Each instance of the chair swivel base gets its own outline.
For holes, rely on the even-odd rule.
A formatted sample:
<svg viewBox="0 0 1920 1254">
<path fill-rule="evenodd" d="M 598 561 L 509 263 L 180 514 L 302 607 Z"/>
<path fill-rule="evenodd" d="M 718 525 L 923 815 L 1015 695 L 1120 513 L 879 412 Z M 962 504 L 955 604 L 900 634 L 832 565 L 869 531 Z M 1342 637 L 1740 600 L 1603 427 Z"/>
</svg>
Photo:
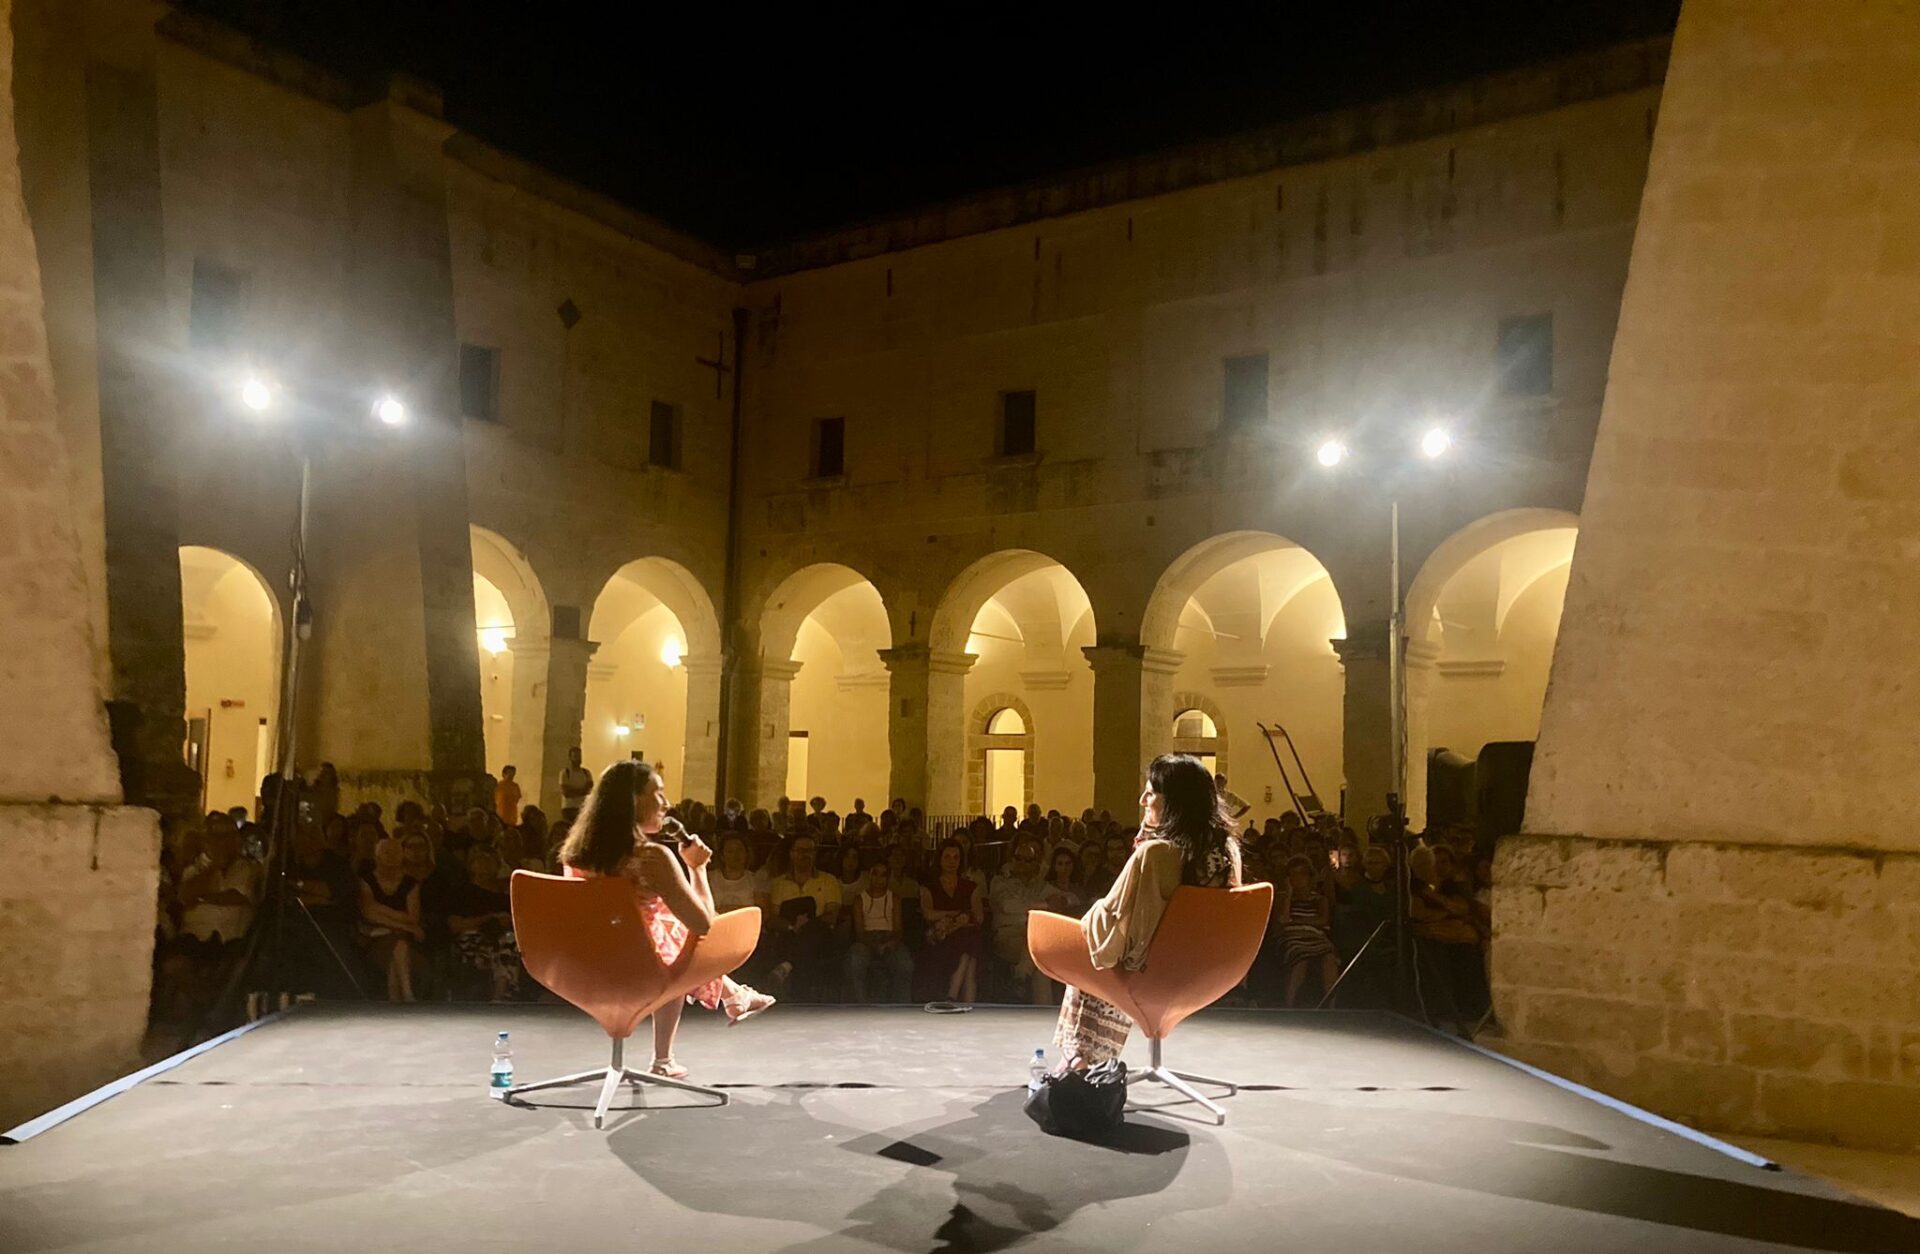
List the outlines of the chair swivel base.
<svg viewBox="0 0 1920 1254">
<path fill-rule="evenodd" d="M 513 1102 L 527 1093 L 570 1086 L 591 1081 L 600 1081 L 602 1086 L 593 1117 L 593 1127 L 602 1129 L 612 1098 L 624 1082 L 640 1087 L 649 1084 L 696 1093 L 717 1099 L 714 1106 L 727 1106 L 731 1096 L 722 1090 L 697 1085 L 684 1081 L 626 1068 L 623 1064 L 624 1040 L 613 1040 L 609 1066 L 508 1088 L 501 1092 L 502 1101 Z"/>
<path fill-rule="evenodd" d="M 1223 1087 L 1228 1091 L 1224 1096 L 1237 1095 L 1238 1086 L 1232 1082 L 1175 1070 L 1164 1065 L 1162 1058 L 1162 1041 L 1154 1038 L 1150 1041 L 1151 1053 L 1150 1064 L 1145 1070 L 1129 1073 L 1129 1087 L 1136 1083 L 1153 1082 L 1163 1084 L 1181 1094 L 1185 1100 L 1200 1104 L 1213 1115 L 1216 1126 L 1224 1126 L 1228 1112 L 1192 1086 L 1198 1084 Z M 1173 1102 L 1165 1105 L 1177 1105 L 1183 1103 Z"/>
</svg>

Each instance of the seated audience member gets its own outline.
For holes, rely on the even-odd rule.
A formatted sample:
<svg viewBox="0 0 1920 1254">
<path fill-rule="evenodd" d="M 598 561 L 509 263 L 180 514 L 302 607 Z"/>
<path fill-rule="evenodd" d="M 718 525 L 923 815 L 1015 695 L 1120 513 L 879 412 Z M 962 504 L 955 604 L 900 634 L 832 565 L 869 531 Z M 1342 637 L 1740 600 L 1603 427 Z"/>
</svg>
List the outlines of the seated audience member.
<svg viewBox="0 0 1920 1254">
<path fill-rule="evenodd" d="M 227 966 L 241 957 L 264 890 L 263 864 L 243 856 L 241 835 L 225 814 L 209 815 L 202 829 L 200 851 L 179 875 L 176 898 L 180 923 L 163 970 L 168 982 L 189 1005 L 209 1000 Z"/>
<path fill-rule="evenodd" d="M 356 817 L 349 823 L 349 862 L 357 876 L 363 876 L 373 870 L 375 849 L 382 836 L 378 823 Z"/>
<path fill-rule="evenodd" d="M 984 896 L 990 878 L 977 866 L 975 849 L 981 844 L 991 844 L 995 834 L 990 834 L 983 840 L 975 840 L 974 829 L 957 830 L 950 839 L 961 846 L 963 874 L 975 884 L 980 893 Z"/>
<path fill-rule="evenodd" d="M 414 982 L 422 956 L 421 947 L 425 940 L 419 883 L 403 869 L 404 851 L 401 842 L 389 836 L 380 840 L 375 849 L 374 868 L 362 876 L 359 891 L 360 932 L 371 967 L 385 976 L 387 999 L 398 1002 L 415 1001 Z"/>
<path fill-rule="evenodd" d="M 448 906 L 447 925 L 452 939 L 453 951 L 462 967 L 478 974 L 492 1002 L 512 1000 L 520 991 L 523 968 L 512 925 L 507 873 L 494 851 L 477 846 L 468 857 L 469 882 L 456 889 Z"/>
<path fill-rule="evenodd" d="M 1357 961 L 1341 987 L 1336 1003 L 1342 1007 L 1379 1007 L 1391 1004 L 1393 953 L 1391 926 L 1397 907 L 1392 855 L 1384 844 L 1370 844 L 1360 856 L 1360 873 L 1334 910 L 1332 938 L 1337 952 Z"/>
<path fill-rule="evenodd" d="M 1486 1013 L 1491 1001 L 1481 951 L 1487 932 L 1477 918 L 1471 890 L 1459 877 L 1452 850 L 1444 845 L 1416 848 L 1410 859 L 1413 872 L 1409 912 L 1416 943 L 1416 953 L 1433 978 L 1422 985 L 1430 1013 L 1442 1022 L 1454 1024 L 1460 1032 L 1470 1032 Z"/>
<path fill-rule="evenodd" d="M 843 840 L 837 855 L 838 864 L 837 868 L 843 899 L 848 899 L 863 886 L 865 878 L 865 868 L 862 850 L 858 844 L 850 840 Z"/>
<path fill-rule="evenodd" d="M 765 915 L 771 905 L 766 878 L 750 869 L 750 850 L 746 839 L 736 831 L 720 835 L 715 857 L 709 867 L 709 881 L 715 912 L 722 913 L 748 907 L 760 907 Z"/>
<path fill-rule="evenodd" d="M 1090 839 L 1080 847 L 1077 856 L 1077 881 L 1083 896 L 1089 900 L 1099 897 L 1103 891 L 1102 878 L 1106 860 L 1104 838 Z"/>
<path fill-rule="evenodd" d="M 546 870 L 551 864 L 549 856 L 551 841 L 549 825 L 545 813 L 536 804 L 522 807 L 520 823 L 518 827 L 523 854 L 528 858 L 539 862 L 538 870 Z"/>
<path fill-rule="evenodd" d="M 983 960 L 984 893 L 965 868 L 965 848 L 958 839 L 948 839 L 939 848 L 936 874 L 921 886 L 921 912 L 927 928 L 927 947 L 918 955 L 916 976 L 921 998 L 971 1003 L 977 999 L 978 968 Z"/>
<path fill-rule="evenodd" d="M 848 977 L 854 1001 L 864 1003 L 872 1000 L 867 975 L 877 966 L 885 977 L 880 1000 L 898 1003 L 910 1001 L 914 962 L 904 942 L 902 899 L 891 889 L 889 865 L 883 860 L 874 860 L 866 871 L 864 886 L 849 899 L 853 931 L 848 956 Z"/>
<path fill-rule="evenodd" d="M 350 959 L 358 905 L 357 880 L 345 855 L 328 848 L 320 825 L 309 820 L 296 823 L 287 868 L 288 883 L 312 924 L 290 923 L 283 930 L 289 987 L 295 991 L 312 992 L 325 997 L 344 997 L 355 991 L 340 964 Z"/>
<path fill-rule="evenodd" d="M 1044 895 L 1040 902 L 1040 908 L 1056 913 L 1078 916 L 1085 907 L 1086 899 L 1078 888 L 1078 869 L 1074 849 L 1063 846 L 1054 850 L 1049 858 L 1044 878 Z"/>
<path fill-rule="evenodd" d="M 797 996 L 823 1000 L 838 968 L 835 930 L 843 900 L 839 878 L 816 868 L 818 845 L 813 835 L 803 833 L 790 837 L 785 852 L 785 870 L 768 884 L 772 914 L 768 945 L 775 963 L 771 973 L 776 981 L 789 981 Z"/>
<path fill-rule="evenodd" d="M 995 955 L 1010 967 L 1018 992 L 1035 1005 L 1052 1004 L 1052 981 L 1034 966 L 1027 943 L 1027 918 L 1029 911 L 1042 902 L 1048 892 L 1041 870 L 1041 846 L 1035 838 L 1026 835 L 1014 843 L 1006 870 L 993 878 L 989 891 Z"/>
<path fill-rule="evenodd" d="M 1290 1008 L 1296 1005 L 1299 993 L 1310 967 L 1317 963 L 1322 993 L 1330 990 L 1338 976 L 1339 963 L 1330 938 L 1331 902 L 1307 857 L 1297 855 L 1286 863 L 1284 889 L 1277 913 L 1283 921 L 1283 958 L 1286 970 L 1285 1005 Z"/>
</svg>

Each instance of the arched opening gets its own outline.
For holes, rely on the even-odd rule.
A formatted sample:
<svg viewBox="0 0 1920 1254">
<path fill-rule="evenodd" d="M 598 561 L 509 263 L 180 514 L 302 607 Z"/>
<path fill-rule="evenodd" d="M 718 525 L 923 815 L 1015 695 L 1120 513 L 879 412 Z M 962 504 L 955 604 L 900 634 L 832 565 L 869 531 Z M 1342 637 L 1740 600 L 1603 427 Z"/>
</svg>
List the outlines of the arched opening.
<svg viewBox="0 0 1920 1254">
<path fill-rule="evenodd" d="M 1537 735 L 1577 534 L 1577 518 L 1558 510 L 1509 511 L 1474 523 L 1441 545 L 1423 567 L 1408 597 L 1408 740 L 1410 817 L 1422 825 L 1428 818 L 1430 756 L 1439 749 L 1474 763 L 1489 744 L 1533 741 Z M 1445 819 L 1469 818 L 1483 784 L 1461 779 L 1445 791 Z M 1523 772 L 1503 787 L 1518 792 L 1523 784 Z M 1509 798 L 1508 808 L 1516 811 L 1523 794 Z"/>
<path fill-rule="evenodd" d="M 203 811 L 243 806 L 255 810 L 260 780 L 277 766 L 281 633 L 279 609 L 264 580 L 247 564 L 218 549 L 187 545 L 180 550 L 186 683 L 186 761 L 201 776 Z"/>
<path fill-rule="evenodd" d="M 965 674 L 960 709 L 979 712 L 983 704 L 1019 707 L 1026 731 L 1021 770 L 1027 802 L 1072 813 L 1091 804 L 1093 796 L 1092 747 L 1093 675 L 1082 649 L 1096 642 L 1095 620 L 1087 594 L 1072 573 L 1058 561 L 1031 550 L 1008 550 L 977 561 L 952 584 L 936 611 L 929 644 L 934 650 L 968 654 L 975 660 Z M 965 807 L 971 814 L 988 810 L 987 758 L 971 749 L 966 755 Z M 1012 759 L 997 760 L 997 770 L 1009 771 Z M 973 729 L 984 735 L 984 722 Z"/>
<path fill-rule="evenodd" d="M 1210 772 L 1223 773 L 1221 759 L 1223 750 L 1221 730 L 1217 721 L 1207 710 L 1191 705 L 1178 711 L 1174 717 L 1172 751 L 1194 755 L 1200 759 Z M 1183 694 L 1175 694 L 1176 705 L 1187 705 L 1180 699 Z"/>
<path fill-rule="evenodd" d="M 515 764 L 517 777 L 530 801 L 539 796 L 539 782 L 544 775 L 543 742 L 550 614 L 546 596 L 525 555 L 497 533 L 474 525 L 470 530 L 474 580 L 475 621 L 487 770 L 498 777 L 504 765 Z"/>
<path fill-rule="evenodd" d="M 1035 794 L 1035 731 L 1033 713 L 1019 695 L 1001 692 L 983 698 L 974 712 L 969 758 L 969 792 L 973 811 L 996 816 L 1009 805 L 1022 812 L 1027 804 L 1040 800 Z"/>
<path fill-rule="evenodd" d="M 692 575 L 676 563 L 657 557 L 628 562 L 610 578 L 594 602 L 587 637 L 599 645 L 588 667 L 588 683 L 581 739 L 583 764 L 596 773 L 617 760 L 636 756 L 661 768 L 673 792 L 702 797 L 711 787 L 712 722 L 717 718 L 717 684 L 703 681 L 718 674 L 718 625 L 709 598 Z"/>
<path fill-rule="evenodd" d="M 1329 572 L 1310 551 L 1282 537 L 1262 532 L 1235 532 L 1207 540 L 1178 558 L 1161 578 L 1143 616 L 1142 643 L 1178 658 L 1171 705 L 1157 712 L 1151 724 L 1168 728 L 1171 749 L 1210 758 L 1215 772 L 1228 775 L 1227 747 L 1230 736 L 1244 746 L 1258 738 L 1257 724 L 1285 727 L 1298 749 L 1314 794 L 1333 807 L 1343 782 L 1344 673 L 1332 642 L 1345 636 L 1344 612 Z M 1266 751 L 1242 749 L 1231 769 L 1230 787 L 1253 804 L 1250 820 L 1276 816 L 1292 808 L 1291 794 L 1310 791 L 1289 757 L 1284 777 Z"/>
<path fill-rule="evenodd" d="M 786 762 L 766 765 L 764 779 L 778 781 L 788 796 L 799 798 L 822 796 L 837 813 L 847 813 L 856 798 L 866 800 L 870 812 L 886 804 L 889 772 L 888 719 L 889 677 L 879 653 L 892 643 L 888 614 L 876 587 L 858 572 L 839 564 L 821 563 L 789 575 L 769 600 L 762 627 L 763 664 L 763 683 L 788 682 Z M 773 802 L 773 795 L 757 797 L 759 805 Z"/>
</svg>

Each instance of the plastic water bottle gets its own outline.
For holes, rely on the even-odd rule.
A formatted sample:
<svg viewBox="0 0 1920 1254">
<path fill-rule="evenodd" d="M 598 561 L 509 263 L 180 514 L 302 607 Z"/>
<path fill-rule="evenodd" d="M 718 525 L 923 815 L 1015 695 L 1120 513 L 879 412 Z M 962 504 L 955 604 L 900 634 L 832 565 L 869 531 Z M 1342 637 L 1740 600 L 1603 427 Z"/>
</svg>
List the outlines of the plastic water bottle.
<svg viewBox="0 0 1920 1254">
<path fill-rule="evenodd" d="M 498 1099 L 513 1083 L 513 1063 L 508 1031 L 501 1031 L 497 1035 L 493 1048 L 493 1054 L 490 1072 L 490 1094 Z"/>
<path fill-rule="evenodd" d="M 1028 1068 L 1029 1078 L 1028 1086 L 1029 1092 L 1038 1092 L 1043 1086 L 1044 1078 L 1047 1072 L 1044 1049 L 1036 1048 Z"/>
</svg>

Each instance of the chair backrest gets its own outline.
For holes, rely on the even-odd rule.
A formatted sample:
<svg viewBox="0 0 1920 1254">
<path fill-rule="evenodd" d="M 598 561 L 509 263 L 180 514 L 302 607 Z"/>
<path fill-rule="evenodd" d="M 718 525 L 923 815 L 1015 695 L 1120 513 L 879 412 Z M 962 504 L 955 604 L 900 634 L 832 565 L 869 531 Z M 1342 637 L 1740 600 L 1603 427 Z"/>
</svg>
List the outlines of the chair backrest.
<svg viewBox="0 0 1920 1254">
<path fill-rule="evenodd" d="M 631 881 L 623 876 L 575 878 L 518 870 L 511 876 L 510 893 L 515 935 L 525 967 L 536 981 L 596 1019 L 612 1038 L 625 1039 L 669 989 L 671 973 L 658 957 Z"/>
<path fill-rule="evenodd" d="M 1275 892 L 1271 884 L 1258 883 L 1235 889 L 1184 887 L 1177 889 L 1151 941 L 1142 970 L 1120 973 L 1140 1014 L 1139 1027 L 1151 1038 L 1165 1037 L 1180 1021 L 1230 992 L 1245 978 L 1262 946 Z"/>
</svg>

